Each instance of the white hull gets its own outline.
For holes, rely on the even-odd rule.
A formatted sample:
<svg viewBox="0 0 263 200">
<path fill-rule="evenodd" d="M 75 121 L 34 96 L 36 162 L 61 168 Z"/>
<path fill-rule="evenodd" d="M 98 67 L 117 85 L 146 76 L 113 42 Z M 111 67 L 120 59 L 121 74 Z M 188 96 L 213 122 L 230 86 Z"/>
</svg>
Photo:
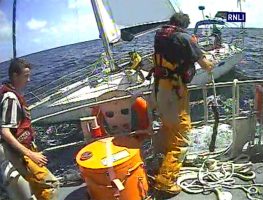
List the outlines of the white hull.
<svg viewBox="0 0 263 200">
<path fill-rule="evenodd" d="M 123 72 L 110 76 L 111 81 L 109 83 L 105 83 L 98 87 L 92 88 L 89 85 L 85 84 L 85 80 L 81 82 L 75 83 L 75 90 L 69 90 L 73 85 L 68 86 L 67 88 L 63 88 L 57 98 L 53 98 L 48 97 L 48 100 L 44 100 L 33 107 L 31 109 L 32 118 L 33 118 L 35 122 L 43 124 L 58 123 L 68 121 L 78 121 L 82 117 L 90 115 L 90 110 L 92 103 L 96 102 L 97 97 L 106 92 L 112 90 L 124 90 L 129 91 L 132 93 L 139 93 L 150 90 L 149 85 L 150 81 L 146 81 L 142 84 L 133 86 L 129 86 Z M 230 71 L 240 60 L 242 56 L 241 50 L 232 55 L 221 60 L 220 61 L 213 71 L 214 77 L 216 79 L 222 76 Z M 191 83 L 195 85 L 203 85 L 211 80 L 206 71 L 200 69 L 200 66 L 197 66 L 197 71 L 196 75 Z M 143 71 L 144 76 L 146 76 L 148 72 Z"/>
<path fill-rule="evenodd" d="M 77 101 L 71 101 L 73 100 L 70 95 L 62 100 L 57 101 L 49 105 L 48 106 L 48 102 L 31 110 L 32 118 L 39 123 L 43 124 L 56 123 L 68 121 L 76 121 L 85 116 L 90 115 L 90 109 L 92 105 L 96 100 L 96 98 L 107 91 L 108 91 L 107 87 L 103 90 L 92 94 L 88 92 L 84 93 L 85 89 L 89 89 L 86 87 L 77 91 L 73 94 L 71 96 L 75 95 L 80 97 L 75 99 Z M 214 74 L 215 80 L 228 72 L 237 64 L 241 57 L 241 54 L 237 54 L 228 60 L 226 60 L 224 65 L 218 66 L 214 68 Z M 204 84 L 208 82 L 210 78 L 206 72 L 201 69 L 199 69 L 193 81 L 194 84 Z M 146 81 L 147 83 L 139 87 L 135 87 L 135 89 L 131 89 L 131 91 L 141 92 L 149 90 L 148 86 L 150 82 Z M 118 89 L 117 85 L 116 87 L 111 87 L 110 90 L 114 90 Z"/>
<path fill-rule="evenodd" d="M 227 58 L 220 61 L 218 65 L 217 64 L 213 71 L 214 78 L 217 79 L 223 76 L 229 72 L 235 65 L 239 63 L 239 62 L 242 58 L 242 53 L 237 53 L 232 56 Z M 196 75 L 194 78 L 191 83 L 193 85 L 203 85 L 211 81 L 210 75 L 209 77 L 207 73 L 207 72 L 199 68 L 199 71 L 198 69 Z"/>
</svg>

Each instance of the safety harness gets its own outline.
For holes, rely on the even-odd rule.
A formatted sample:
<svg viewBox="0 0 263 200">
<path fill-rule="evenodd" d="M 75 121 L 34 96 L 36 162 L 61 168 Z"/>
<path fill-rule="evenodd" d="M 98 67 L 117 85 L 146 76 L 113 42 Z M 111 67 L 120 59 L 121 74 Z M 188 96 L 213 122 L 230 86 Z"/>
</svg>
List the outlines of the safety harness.
<svg viewBox="0 0 263 200">
<path fill-rule="evenodd" d="M 166 67 L 164 67 L 162 66 L 163 58 L 160 54 L 159 62 L 158 62 L 159 64 L 156 63 L 156 66 L 151 69 L 148 74 L 146 78 L 147 80 L 151 80 L 151 77 L 154 76 L 154 83 L 155 97 L 157 100 L 157 94 L 159 90 L 159 83 L 160 79 L 168 79 L 176 81 L 179 79 L 178 74 L 176 70 L 172 70 Z M 157 57 L 155 53 L 154 55 L 155 59 L 156 62 L 157 60 Z M 174 87 L 175 89 L 179 89 L 175 86 Z"/>
<path fill-rule="evenodd" d="M 13 87 L 8 84 L 5 84 L 0 87 L 0 95 L 4 95 L 5 93 L 10 92 L 14 93 L 18 99 L 19 103 L 20 103 L 23 114 L 22 120 L 19 122 L 18 126 L 19 127 L 15 129 L 11 129 L 12 134 L 13 134 L 20 143 L 29 148 L 31 148 L 35 133 L 31 125 L 31 119 L 30 112 L 27 105 L 25 100 Z"/>
<path fill-rule="evenodd" d="M 175 26 L 170 25 L 166 25 L 159 31 L 157 31 L 155 38 L 155 44 L 154 46 L 155 50 L 154 57 L 155 61 L 155 65 L 149 72 L 146 78 L 147 80 L 151 80 L 151 77 L 154 76 L 155 86 L 155 95 L 157 95 L 159 83 L 160 79 L 168 79 L 172 80 L 177 81 L 181 78 L 182 82 L 186 84 L 191 82 L 195 74 L 195 69 L 194 62 L 191 61 L 190 56 L 190 52 L 189 47 L 185 44 L 180 35 L 180 34 L 185 32 L 183 30 Z M 174 65 L 179 65 L 173 70 L 172 70 L 163 65 L 163 58 L 169 62 Z M 159 62 L 157 62 L 157 53 L 159 56 Z M 179 89 L 176 86 L 175 89 Z"/>
</svg>

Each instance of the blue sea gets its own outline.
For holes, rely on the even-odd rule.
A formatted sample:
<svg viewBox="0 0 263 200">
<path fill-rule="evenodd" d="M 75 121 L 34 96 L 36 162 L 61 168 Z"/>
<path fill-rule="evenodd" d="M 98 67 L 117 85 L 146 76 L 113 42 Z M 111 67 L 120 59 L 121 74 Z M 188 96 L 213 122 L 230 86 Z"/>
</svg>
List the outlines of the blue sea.
<svg viewBox="0 0 263 200">
<path fill-rule="evenodd" d="M 87 68 L 98 59 L 103 51 L 102 42 L 99 40 L 94 40 L 70 45 L 43 51 L 22 57 L 33 64 L 32 75 L 31 81 L 26 89 L 25 94 L 40 87 L 47 91 L 54 87 L 51 83 L 63 76 L 69 75 L 69 79 L 73 78 L 77 81 L 79 77 L 74 76 L 70 77 L 71 74 L 80 69 Z M 245 45 L 244 56 L 241 62 L 229 73 L 217 81 L 230 81 L 236 78 L 240 80 L 251 79 L 262 79 L 263 75 L 263 29 L 246 29 Z M 38 132 L 37 143 L 40 149 L 82 140 L 82 136 L 79 124 L 62 124 L 64 123 L 50 126 L 41 126 L 35 127 Z M 69 173 L 73 173 L 76 168 L 74 158 L 75 154 L 81 147 L 77 146 L 64 150 L 59 150 L 51 153 L 47 153 L 49 160 L 49 167 L 55 175 L 62 176 Z M 137 39 L 129 43 L 124 43 L 114 47 L 113 48 L 114 57 L 118 59 L 123 55 L 128 53 L 129 51 L 136 50 L 142 53 L 153 49 L 153 34 L 150 34 Z M 2 82 L 7 79 L 7 73 L 9 62 L 0 63 L 0 81 Z M 230 36 L 235 37 L 238 33 L 236 29 L 234 29 L 224 33 L 226 40 L 230 40 Z M 249 95 L 247 90 L 244 89 L 243 95 Z M 0 186 L 0 199 L 3 198 L 2 192 Z"/>
</svg>

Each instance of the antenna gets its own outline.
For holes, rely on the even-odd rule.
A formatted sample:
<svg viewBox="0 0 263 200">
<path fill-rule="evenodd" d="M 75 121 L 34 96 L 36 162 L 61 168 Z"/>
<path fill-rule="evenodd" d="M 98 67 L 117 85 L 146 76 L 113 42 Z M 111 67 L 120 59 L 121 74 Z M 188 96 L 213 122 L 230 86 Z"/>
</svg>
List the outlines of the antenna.
<svg viewBox="0 0 263 200">
<path fill-rule="evenodd" d="M 237 0 L 237 7 L 238 5 L 241 13 L 242 11 L 242 0 Z M 244 22 L 241 22 L 241 27 L 243 30 L 244 26 Z"/>
<path fill-rule="evenodd" d="M 202 11 L 203 20 L 204 18 L 205 20 L 204 9 L 205 11 L 205 6 L 199 6 L 198 9 Z"/>
</svg>

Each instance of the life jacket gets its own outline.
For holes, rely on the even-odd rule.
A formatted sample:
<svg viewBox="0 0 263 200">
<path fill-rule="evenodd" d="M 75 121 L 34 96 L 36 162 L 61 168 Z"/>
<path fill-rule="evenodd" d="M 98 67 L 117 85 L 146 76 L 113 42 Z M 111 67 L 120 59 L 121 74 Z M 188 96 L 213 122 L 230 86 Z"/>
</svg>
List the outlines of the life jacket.
<svg viewBox="0 0 263 200">
<path fill-rule="evenodd" d="M 191 59 L 191 52 L 188 45 L 184 44 L 184 39 L 181 34 L 186 32 L 175 26 L 170 25 L 166 25 L 156 32 L 155 39 L 154 48 L 155 50 L 154 55 L 160 55 L 161 60 L 156 60 L 156 56 L 154 58 L 156 66 L 150 71 L 146 79 L 150 79 L 151 75 L 154 74 L 156 78 L 168 78 L 172 79 L 177 75 L 181 77 L 183 82 L 187 84 L 191 82 L 195 74 L 195 68 L 194 63 Z M 157 69 L 162 67 L 167 68 L 162 61 L 164 59 L 173 65 L 178 67 L 171 69 L 168 68 L 167 70 L 161 69 Z"/>
<path fill-rule="evenodd" d="M 130 55 L 131 59 L 131 69 L 136 70 L 140 67 L 141 61 L 142 59 L 138 52 L 131 52 L 131 57 Z"/>
<path fill-rule="evenodd" d="M 17 128 L 15 129 L 11 129 L 11 132 L 20 143 L 29 148 L 31 148 L 32 144 L 32 142 L 34 139 L 35 133 L 32 127 L 31 123 L 31 119 L 30 112 L 28 108 L 27 104 L 23 96 L 22 96 L 13 88 L 10 85 L 6 84 L 5 84 L 0 87 L 0 95 L 4 95 L 5 93 L 10 92 L 14 93 L 18 99 L 19 103 L 20 103 L 23 114 L 22 115 L 22 119 L 19 123 Z"/>
</svg>

